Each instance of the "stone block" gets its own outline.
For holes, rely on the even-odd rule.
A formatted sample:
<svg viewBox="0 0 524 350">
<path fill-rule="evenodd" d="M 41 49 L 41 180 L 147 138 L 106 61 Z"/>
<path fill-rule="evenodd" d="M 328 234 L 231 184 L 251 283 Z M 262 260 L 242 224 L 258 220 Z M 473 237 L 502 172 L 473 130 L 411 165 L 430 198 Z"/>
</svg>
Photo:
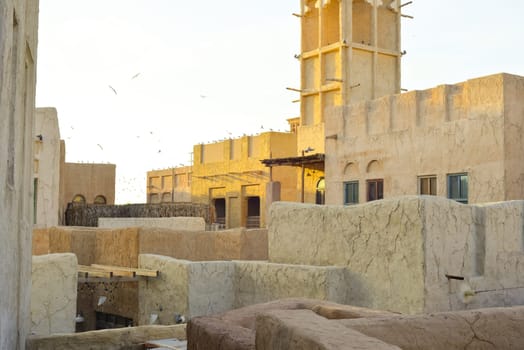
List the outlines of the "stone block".
<svg viewBox="0 0 524 350">
<path fill-rule="evenodd" d="M 33 256 L 32 275 L 31 310 L 31 319 L 32 323 L 31 332 L 38 335 L 49 335 L 55 333 L 71 333 L 75 332 L 76 303 L 77 297 L 77 259 L 75 255 L 70 253 L 64 254 L 57 254 Z"/>
</svg>

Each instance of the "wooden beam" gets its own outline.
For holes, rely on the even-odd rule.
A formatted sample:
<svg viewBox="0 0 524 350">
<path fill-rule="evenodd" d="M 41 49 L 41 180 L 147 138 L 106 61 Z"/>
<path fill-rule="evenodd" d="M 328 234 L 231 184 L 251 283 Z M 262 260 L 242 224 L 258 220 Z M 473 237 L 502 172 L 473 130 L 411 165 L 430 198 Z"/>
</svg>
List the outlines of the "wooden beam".
<svg viewBox="0 0 524 350">
<path fill-rule="evenodd" d="M 82 274 L 85 277 L 94 277 L 111 278 L 113 275 L 111 271 L 104 270 L 91 267 L 92 266 L 78 265 L 78 273 Z"/>
<path fill-rule="evenodd" d="M 91 266 L 95 268 L 114 271 L 112 272 L 118 271 L 118 273 L 131 273 L 137 276 L 152 277 L 158 277 L 159 272 L 156 270 L 144 269 L 136 268 L 122 267 L 105 265 L 93 264 Z"/>
</svg>

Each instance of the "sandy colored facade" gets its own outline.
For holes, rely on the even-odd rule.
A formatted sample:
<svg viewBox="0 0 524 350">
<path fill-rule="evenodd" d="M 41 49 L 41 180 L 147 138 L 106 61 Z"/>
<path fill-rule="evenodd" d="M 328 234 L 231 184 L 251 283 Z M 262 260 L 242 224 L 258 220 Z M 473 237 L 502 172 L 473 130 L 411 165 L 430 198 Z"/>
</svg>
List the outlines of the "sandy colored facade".
<svg viewBox="0 0 524 350">
<path fill-rule="evenodd" d="M 333 109 L 326 122 L 326 129 L 336 137 L 326 140 L 327 155 L 326 160 L 326 201 L 331 204 L 347 204 L 362 203 L 370 200 L 412 194 L 428 194 L 451 198 L 464 203 L 477 203 L 512 200 L 524 198 L 524 156 L 522 152 L 524 145 L 521 132 L 524 122 L 524 103 L 521 97 L 524 92 L 524 78 L 506 74 L 499 74 L 470 80 L 456 85 L 444 85 L 424 91 L 414 91 Z M 381 183 L 382 196 L 376 196 L 375 185 Z"/>
<path fill-rule="evenodd" d="M 73 202 L 91 204 L 114 204 L 115 198 L 115 187 L 116 165 L 112 164 L 67 163 L 62 166 L 64 167 L 62 180 L 64 188 L 60 203 L 62 208 L 67 209 L 67 204 Z"/>
<path fill-rule="evenodd" d="M 0 279 L 0 349 L 25 349 L 25 338 L 30 332 L 31 258 L 31 231 L 33 223 L 33 136 L 35 100 L 38 18 L 38 0 L 1 0 L 0 5 L 0 254 L 1 258 Z"/>
<path fill-rule="evenodd" d="M 179 167 L 159 170 L 147 171 L 147 203 L 186 202 L 191 202 L 191 190 L 192 170 L 192 166 Z"/>
</svg>

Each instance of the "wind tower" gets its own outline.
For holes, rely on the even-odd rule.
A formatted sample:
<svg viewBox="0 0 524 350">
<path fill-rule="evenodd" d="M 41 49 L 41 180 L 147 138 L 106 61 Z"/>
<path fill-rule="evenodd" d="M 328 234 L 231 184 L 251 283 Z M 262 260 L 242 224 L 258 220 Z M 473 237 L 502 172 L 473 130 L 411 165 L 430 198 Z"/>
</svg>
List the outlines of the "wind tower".
<svg viewBox="0 0 524 350">
<path fill-rule="evenodd" d="M 305 127 L 323 124 L 327 109 L 332 106 L 347 105 L 400 92 L 400 25 L 401 19 L 400 0 L 301 0 L 301 13 L 296 15 L 301 18 L 301 52 L 299 57 L 301 64 L 301 86 L 300 90 L 301 113 L 301 125 Z"/>
</svg>

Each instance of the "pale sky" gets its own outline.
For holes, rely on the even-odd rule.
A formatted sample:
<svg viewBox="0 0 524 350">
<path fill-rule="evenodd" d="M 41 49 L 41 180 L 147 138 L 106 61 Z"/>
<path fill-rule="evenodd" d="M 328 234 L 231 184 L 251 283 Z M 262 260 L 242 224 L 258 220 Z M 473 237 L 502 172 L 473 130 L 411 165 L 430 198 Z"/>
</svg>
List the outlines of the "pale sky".
<svg viewBox="0 0 524 350">
<path fill-rule="evenodd" d="M 57 107 L 61 136 L 66 142 L 66 162 L 114 163 L 117 167 L 116 202 L 120 204 L 146 202 L 146 171 L 190 164 L 193 145 L 270 130 L 288 131 L 286 119 L 299 115 L 299 105 L 291 102 L 298 98 L 297 93 L 286 91 L 286 87 L 299 87 L 299 63 L 294 57 L 300 50 L 299 19 L 290 14 L 299 11 L 299 0 L 234 0 L 224 1 L 210 0 L 190 1 L 168 0 L 40 0 L 39 48 L 36 107 Z M 407 51 L 402 63 L 402 87 L 409 90 L 430 88 L 442 84 L 452 84 L 476 77 L 503 72 L 524 76 L 524 0 L 413 0 L 413 4 L 404 7 L 404 13 L 415 17 L 402 19 L 402 49 Z"/>
</svg>

